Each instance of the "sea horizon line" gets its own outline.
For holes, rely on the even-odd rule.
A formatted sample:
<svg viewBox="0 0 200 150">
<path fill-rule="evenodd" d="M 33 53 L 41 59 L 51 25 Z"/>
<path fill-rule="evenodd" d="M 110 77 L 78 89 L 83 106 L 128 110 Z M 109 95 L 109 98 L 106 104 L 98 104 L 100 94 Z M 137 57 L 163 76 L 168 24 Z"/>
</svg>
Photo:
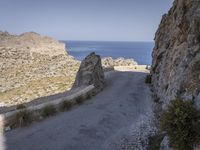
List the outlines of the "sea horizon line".
<svg viewBox="0 0 200 150">
<path fill-rule="evenodd" d="M 117 41 L 119 40 L 114 41 L 110 40 L 112 41 L 106 40 L 58 40 L 61 42 L 132 42 L 145 43 L 154 43 L 154 41 L 127 41 L 121 40 L 123 41 Z"/>
</svg>

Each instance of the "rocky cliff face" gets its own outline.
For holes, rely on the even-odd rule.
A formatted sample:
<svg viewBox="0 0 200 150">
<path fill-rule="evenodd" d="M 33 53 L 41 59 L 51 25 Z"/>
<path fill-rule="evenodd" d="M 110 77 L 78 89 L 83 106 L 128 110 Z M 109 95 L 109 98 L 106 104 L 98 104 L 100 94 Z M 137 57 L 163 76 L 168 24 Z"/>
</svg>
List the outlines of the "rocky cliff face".
<svg viewBox="0 0 200 150">
<path fill-rule="evenodd" d="M 18 36 L 16 35 L 11 35 L 6 32 L 0 32 L 0 104 L 3 105 L 8 106 L 21 103 L 30 101 L 36 98 L 50 95 L 62 92 L 70 88 L 74 82 L 76 73 L 78 69 L 80 63 L 73 58 L 73 57 L 68 55 L 65 49 L 65 45 L 49 37 L 44 37 L 32 32 L 23 34 Z"/>
<path fill-rule="evenodd" d="M 200 90 L 200 0 L 175 0 L 173 6 L 168 13 L 169 14 L 164 15 L 160 24 L 159 28 L 156 33 L 155 40 L 155 46 L 152 55 L 153 58 L 151 74 L 152 74 L 152 82 L 154 91 L 158 99 L 164 102 L 164 104 L 168 104 L 170 100 L 171 100 L 178 96 L 189 99 L 195 99 L 198 97 Z"/>
</svg>

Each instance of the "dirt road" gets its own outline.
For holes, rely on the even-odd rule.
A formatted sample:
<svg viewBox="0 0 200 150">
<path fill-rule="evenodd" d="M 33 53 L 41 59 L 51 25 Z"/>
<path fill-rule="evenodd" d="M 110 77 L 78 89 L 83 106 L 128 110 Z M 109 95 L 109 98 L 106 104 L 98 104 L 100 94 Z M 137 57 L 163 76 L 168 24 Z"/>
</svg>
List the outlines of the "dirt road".
<svg viewBox="0 0 200 150">
<path fill-rule="evenodd" d="M 135 122 L 150 109 L 150 93 L 149 88 L 144 82 L 146 73 L 138 72 L 111 72 L 106 75 L 106 81 L 107 85 L 103 91 L 94 97 L 87 101 L 81 105 L 67 112 L 61 113 L 55 116 L 45 120 L 41 122 L 35 123 L 27 128 L 23 128 L 10 131 L 5 134 L 6 146 L 6 150 L 103 150 L 106 142 L 109 138 L 115 136 L 121 129 L 125 128 L 131 124 Z"/>
</svg>

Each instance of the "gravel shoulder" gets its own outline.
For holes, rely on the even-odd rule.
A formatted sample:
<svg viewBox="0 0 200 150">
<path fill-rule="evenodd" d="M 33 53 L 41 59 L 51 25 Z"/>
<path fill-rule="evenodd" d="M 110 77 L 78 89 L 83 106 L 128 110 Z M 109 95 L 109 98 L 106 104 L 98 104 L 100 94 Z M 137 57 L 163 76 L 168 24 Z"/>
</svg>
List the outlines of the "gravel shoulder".
<svg viewBox="0 0 200 150">
<path fill-rule="evenodd" d="M 135 124 L 147 114 L 151 110 L 150 89 L 144 82 L 147 73 L 143 72 L 124 72 L 115 71 L 106 73 L 106 86 L 103 91 L 80 106 L 76 107 L 69 111 L 57 115 L 41 122 L 35 123 L 31 126 L 27 128 L 16 129 L 4 134 L 6 150 L 77 150 L 104 150 L 110 139 L 114 139 L 115 135 L 118 135 L 124 129 Z"/>
</svg>

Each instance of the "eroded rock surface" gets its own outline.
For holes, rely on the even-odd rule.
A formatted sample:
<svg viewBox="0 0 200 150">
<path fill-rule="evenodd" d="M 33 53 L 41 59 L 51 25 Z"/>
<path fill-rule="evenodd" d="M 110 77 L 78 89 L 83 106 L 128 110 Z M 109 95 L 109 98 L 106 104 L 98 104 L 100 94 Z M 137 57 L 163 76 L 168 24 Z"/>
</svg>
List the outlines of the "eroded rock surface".
<svg viewBox="0 0 200 150">
<path fill-rule="evenodd" d="M 200 28 L 200 0 L 175 0 L 173 6 L 168 13 L 169 14 L 164 15 L 160 24 L 159 28 L 156 33 L 155 40 L 155 46 L 152 54 L 153 58 L 152 69 L 151 71 L 152 77 L 153 88 L 156 95 L 164 104 L 163 106 L 168 105 L 169 101 L 174 99 L 177 95 L 178 96 L 188 99 L 195 99 L 200 91 Z"/>
<path fill-rule="evenodd" d="M 7 32 L 0 32 L 0 97 L 1 106 L 8 106 L 28 102 L 36 98 L 51 95 L 58 93 L 63 92 L 69 89 L 72 85 L 75 79 L 76 72 L 77 72 L 80 63 L 73 58 L 72 56 L 68 55 L 65 49 L 65 45 L 49 37 L 44 37 L 36 33 L 31 32 L 20 35 L 11 35 Z"/>
<path fill-rule="evenodd" d="M 75 82 L 73 87 L 79 87 L 91 85 L 93 84 L 96 88 L 96 92 L 97 92 L 103 89 L 105 83 L 104 74 L 101 62 L 101 59 L 99 55 L 97 55 L 93 52 L 94 53 L 89 54 L 81 63 L 79 70 L 77 74 Z"/>
<path fill-rule="evenodd" d="M 102 66 L 105 68 L 111 68 L 115 66 L 134 66 L 139 64 L 133 59 L 126 59 L 122 57 L 115 59 L 114 59 L 111 57 L 105 57 L 103 58 L 102 59 Z"/>
</svg>

